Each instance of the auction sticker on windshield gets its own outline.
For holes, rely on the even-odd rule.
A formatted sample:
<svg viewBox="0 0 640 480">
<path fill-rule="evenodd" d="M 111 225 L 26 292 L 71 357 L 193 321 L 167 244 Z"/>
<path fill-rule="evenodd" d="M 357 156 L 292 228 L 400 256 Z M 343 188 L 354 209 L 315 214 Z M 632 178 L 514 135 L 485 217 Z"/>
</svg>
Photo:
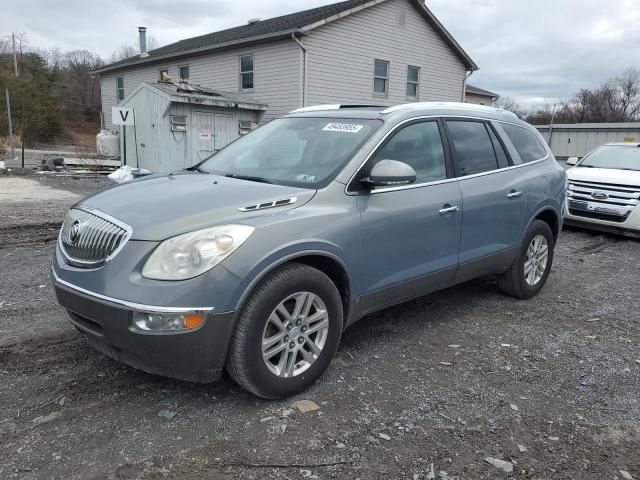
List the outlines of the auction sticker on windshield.
<svg viewBox="0 0 640 480">
<path fill-rule="evenodd" d="M 343 123 L 329 123 L 321 130 L 326 131 L 341 132 L 352 133 L 356 133 L 360 131 L 364 126 L 359 124 Z"/>
</svg>

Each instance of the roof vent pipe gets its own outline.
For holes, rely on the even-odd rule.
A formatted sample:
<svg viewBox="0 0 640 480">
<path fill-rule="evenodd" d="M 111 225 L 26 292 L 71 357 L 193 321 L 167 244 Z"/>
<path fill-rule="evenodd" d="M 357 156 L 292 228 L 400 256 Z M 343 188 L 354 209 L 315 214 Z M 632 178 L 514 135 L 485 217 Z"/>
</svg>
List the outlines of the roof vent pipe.
<svg viewBox="0 0 640 480">
<path fill-rule="evenodd" d="M 140 57 L 143 58 L 150 56 L 147 52 L 146 33 L 146 27 L 142 27 L 138 27 L 139 35 L 139 41 Z"/>
<path fill-rule="evenodd" d="M 247 24 L 251 25 L 257 23 L 258 23 L 262 20 L 259 18 L 252 18 L 247 21 Z"/>
</svg>

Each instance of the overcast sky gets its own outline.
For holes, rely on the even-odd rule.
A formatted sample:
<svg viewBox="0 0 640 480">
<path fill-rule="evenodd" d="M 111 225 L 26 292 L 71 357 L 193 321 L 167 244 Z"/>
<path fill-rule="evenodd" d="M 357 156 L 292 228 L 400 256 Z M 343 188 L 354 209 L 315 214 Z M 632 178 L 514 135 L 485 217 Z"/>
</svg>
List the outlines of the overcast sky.
<svg viewBox="0 0 640 480">
<path fill-rule="evenodd" d="M 469 79 L 472 84 L 512 97 L 521 102 L 531 102 L 545 98 L 568 98 L 581 87 L 592 87 L 632 66 L 640 69 L 640 0 L 426 0 L 429 7 L 481 68 Z M 96 52 L 106 58 L 123 45 L 137 45 L 137 25 L 148 26 L 148 33 L 162 45 L 181 39 L 243 24 L 251 17 L 267 18 L 335 2 L 327 0 L 110 0 L 105 2 L 92 0 L 19 0 L 4 8 L 0 20 L 0 37 L 15 32 L 26 32 L 29 45 L 36 47 L 58 47 L 64 50 L 82 48 Z"/>
</svg>

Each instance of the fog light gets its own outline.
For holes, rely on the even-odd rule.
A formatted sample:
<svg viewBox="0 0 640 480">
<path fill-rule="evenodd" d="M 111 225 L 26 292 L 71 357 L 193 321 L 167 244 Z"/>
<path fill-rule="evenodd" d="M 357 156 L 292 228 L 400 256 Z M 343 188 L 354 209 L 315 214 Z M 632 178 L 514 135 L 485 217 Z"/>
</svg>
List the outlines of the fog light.
<svg viewBox="0 0 640 480">
<path fill-rule="evenodd" d="M 149 331 L 172 331 L 196 328 L 204 322 L 204 314 L 176 314 L 135 312 L 133 318 L 133 322 L 136 327 L 142 330 Z"/>
</svg>

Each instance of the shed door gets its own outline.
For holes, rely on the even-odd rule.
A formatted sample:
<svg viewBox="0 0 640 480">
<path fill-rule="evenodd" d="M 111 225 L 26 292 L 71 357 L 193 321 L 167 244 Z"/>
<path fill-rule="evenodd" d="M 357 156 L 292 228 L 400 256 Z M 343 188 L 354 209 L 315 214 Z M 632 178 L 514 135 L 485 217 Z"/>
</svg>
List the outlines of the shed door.
<svg viewBox="0 0 640 480">
<path fill-rule="evenodd" d="M 215 114 L 215 150 L 218 151 L 230 143 L 235 139 L 234 130 L 234 124 L 232 115 L 228 114 Z"/>
<path fill-rule="evenodd" d="M 214 145 L 213 114 L 200 112 L 193 112 L 193 124 L 194 126 L 192 130 L 194 148 L 193 149 L 193 163 L 197 163 L 214 153 Z"/>
</svg>

